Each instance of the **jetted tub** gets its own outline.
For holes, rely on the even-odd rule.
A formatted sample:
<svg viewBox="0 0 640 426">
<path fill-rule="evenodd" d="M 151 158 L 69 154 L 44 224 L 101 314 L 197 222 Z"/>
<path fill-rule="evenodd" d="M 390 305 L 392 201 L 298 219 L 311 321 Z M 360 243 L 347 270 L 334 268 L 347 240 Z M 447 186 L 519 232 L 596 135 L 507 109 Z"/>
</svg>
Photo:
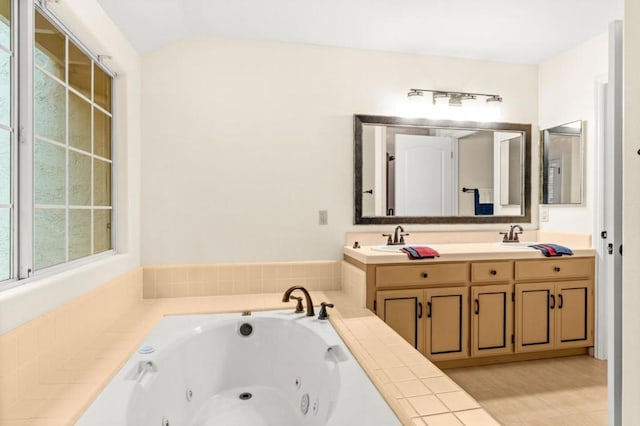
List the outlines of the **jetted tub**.
<svg viewBox="0 0 640 426">
<path fill-rule="evenodd" d="M 82 426 L 118 425 L 155 426 L 267 426 L 373 425 L 388 426 L 401 424 L 328 321 L 286 311 L 256 312 L 248 316 L 229 314 L 179 316 L 163 318 L 134 355 L 125 364 L 76 424 Z"/>
</svg>

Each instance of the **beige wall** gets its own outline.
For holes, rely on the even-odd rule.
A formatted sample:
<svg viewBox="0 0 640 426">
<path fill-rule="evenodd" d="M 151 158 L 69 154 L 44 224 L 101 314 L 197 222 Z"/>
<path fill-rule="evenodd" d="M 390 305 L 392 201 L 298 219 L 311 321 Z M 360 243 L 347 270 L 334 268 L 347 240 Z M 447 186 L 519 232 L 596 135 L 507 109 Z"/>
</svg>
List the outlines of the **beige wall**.
<svg viewBox="0 0 640 426">
<path fill-rule="evenodd" d="M 537 66 L 280 43 L 203 38 L 184 39 L 143 57 L 143 96 L 142 235 L 144 264 L 237 262 L 340 259 L 345 232 L 359 229 L 389 231 L 390 226 L 360 227 L 353 226 L 353 114 L 406 115 L 410 107 L 406 94 L 411 87 L 450 89 L 502 94 L 502 121 L 537 123 Z M 318 213 L 322 209 L 328 210 L 329 226 L 318 226 Z M 448 229 L 444 227 L 413 226 L 409 228 Z"/>
<path fill-rule="evenodd" d="M 606 78 L 608 70 L 608 34 L 604 33 L 548 60 L 539 65 L 539 96 L 538 105 L 540 130 L 578 120 L 586 120 L 586 125 L 583 131 L 585 135 L 585 168 L 584 205 L 579 207 L 549 206 L 549 222 L 540 223 L 540 229 L 593 233 L 594 227 L 594 212 L 595 182 L 594 175 L 596 155 L 595 146 L 595 90 L 597 78 Z M 532 181 L 534 188 L 539 180 L 539 170 L 535 170 Z M 534 145 L 534 159 L 539 151 L 539 146 Z"/>
<path fill-rule="evenodd" d="M 640 336 L 639 331 L 640 319 L 640 271 L 640 198 L 640 156 L 637 152 L 640 148 L 640 75 L 640 3 L 635 0 L 626 0 L 623 43 L 624 47 L 624 113 L 623 155 L 623 232 L 624 252 L 623 256 L 622 319 L 622 424 L 627 425 L 640 424 L 640 406 L 637 399 L 640 394 L 640 365 L 637 360 L 640 349 Z"/>
<path fill-rule="evenodd" d="M 140 59 L 138 54 L 110 20 L 95 0 L 66 0 L 60 3 L 48 2 L 48 6 L 94 53 L 113 57 L 107 64 L 119 75 L 115 81 L 115 152 L 117 163 L 116 178 L 118 215 L 116 222 L 118 241 L 118 254 L 67 272 L 37 279 L 27 284 L 0 293 L 0 334 L 14 328 L 139 266 L 140 262 L 140 211 L 139 207 L 140 185 Z"/>
</svg>

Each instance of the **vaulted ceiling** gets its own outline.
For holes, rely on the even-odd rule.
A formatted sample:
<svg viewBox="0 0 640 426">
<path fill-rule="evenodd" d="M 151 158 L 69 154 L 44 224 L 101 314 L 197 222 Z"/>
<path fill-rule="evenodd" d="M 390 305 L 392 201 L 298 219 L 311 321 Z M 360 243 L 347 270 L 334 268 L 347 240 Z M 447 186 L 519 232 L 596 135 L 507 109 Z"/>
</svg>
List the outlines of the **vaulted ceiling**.
<svg viewBox="0 0 640 426">
<path fill-rule="evenodd" d="M 610 22 L 623 17 L 623 0 L 321 0 L 97 0 L 141 54 L 145 54 L 184 37 L 206 35 L 222 37 L 310 44 L 377 50 L 483 59 L 523 63 L 537 63 L 606 31 Z"/>
</svg>

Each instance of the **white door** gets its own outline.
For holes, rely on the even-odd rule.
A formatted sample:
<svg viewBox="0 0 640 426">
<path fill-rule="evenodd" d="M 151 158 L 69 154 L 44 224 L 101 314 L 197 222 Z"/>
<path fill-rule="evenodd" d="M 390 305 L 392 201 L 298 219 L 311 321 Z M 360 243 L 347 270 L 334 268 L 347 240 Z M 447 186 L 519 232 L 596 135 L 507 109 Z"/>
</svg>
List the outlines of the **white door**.
<svg viewBox="0 0 640 426">
<path fill-rule="evenodd" d="M 401 134 L 396 136 L 395 143 L 395 155 L 396 159 L 395 170 L 395 216 L 446 216 L 455 214 L 453 201 L 454 197 L 454 149 L 455 139 L 447 137 L 440 137 L 416 135 L 405 135 Z"/>
<path fill-rule="evenodd" d="M 598 358 L 608 360 L 608 424 L 615 426 L 622 424 L 622 230 L 622 139 L 622 21 L 614 21 L 609 27 L 609 70 L 608 75 L 596 82 L 596 171 L 595 182 L 596 186 L 594 244 L 597 249 L 596 312 L 596 337 L 594 355 Z"/>
</svg>

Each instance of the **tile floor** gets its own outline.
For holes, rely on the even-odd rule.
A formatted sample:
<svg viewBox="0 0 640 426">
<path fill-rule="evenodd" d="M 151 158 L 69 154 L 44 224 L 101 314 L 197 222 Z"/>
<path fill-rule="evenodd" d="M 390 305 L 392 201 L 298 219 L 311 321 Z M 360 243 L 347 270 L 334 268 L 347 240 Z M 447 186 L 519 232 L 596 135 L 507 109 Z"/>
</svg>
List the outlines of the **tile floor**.
<svg viewBox="0 0 640 426">
<path fill-rule="evenodd" d="M 571 357 L 509 363 L 486 366 L 448 369 L 444 372 L 482 405 L 500 424 L 523 426 L 575 425 L 586 426 L 607 425 L 607 361 L 601 361 L 585 355 Z"/>
</svg>

